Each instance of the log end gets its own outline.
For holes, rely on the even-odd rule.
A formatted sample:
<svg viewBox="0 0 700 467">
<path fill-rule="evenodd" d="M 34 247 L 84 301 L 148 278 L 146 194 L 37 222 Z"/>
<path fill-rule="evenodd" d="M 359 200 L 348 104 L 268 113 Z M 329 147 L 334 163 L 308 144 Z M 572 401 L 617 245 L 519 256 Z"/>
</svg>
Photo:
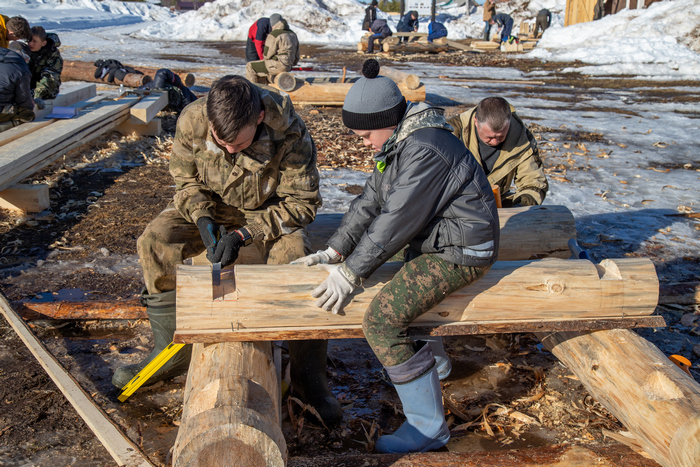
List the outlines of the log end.
<svg viewBox="0 0 700 467">
<path fill-rule="evenodd" d="M 408 88 L 412 90 L 418 89 L 420 85 L 420 79 L 417 75 L 413 74 L 409 74 L 404 80 L 405 83 Z"/>
<path fill-rule="evenodd" d="M 187 73 L 183 81 L 184 81 L 185 86 L 189 88 L 195 84 L 195 75 L 191 73 Z"/>
<path fill-rule="evenodd" d="M 174 460 L 173 467 L 197 467 L 230 466 L 236 465 L 254 467 L 285 467 L 285 460 L 279 452 L 266 452 L 259 447 L 233 438 L 226 437 L 219 439 L 209 439 L 205 446 L 203 440 L 199 443 L 191 443 L 185 447 Z"/>
<path fill-rule="evenodd" d="M 296 86 L 296 78 L 291 74 L 287 72 L 282 72 L 274 77 L 274 82 L 277 87 L 282 90 L 288 92 L 293 90 Z"/>
</svg>

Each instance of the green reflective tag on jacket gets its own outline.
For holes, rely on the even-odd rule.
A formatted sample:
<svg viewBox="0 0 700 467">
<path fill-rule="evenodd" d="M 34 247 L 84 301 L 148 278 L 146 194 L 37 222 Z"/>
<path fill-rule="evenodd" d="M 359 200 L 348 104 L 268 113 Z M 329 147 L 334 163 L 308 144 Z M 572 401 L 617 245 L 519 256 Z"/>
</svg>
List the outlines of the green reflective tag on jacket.
<svg viewBox="0 0 700 467">
<path fill-rule="evenodd" d="M 386 167 L 386 163 L 383 161 L 378 161 L 377 164 L 377 169 L 378 169 L 380 173 L 383 173 Z"/>
</svg>

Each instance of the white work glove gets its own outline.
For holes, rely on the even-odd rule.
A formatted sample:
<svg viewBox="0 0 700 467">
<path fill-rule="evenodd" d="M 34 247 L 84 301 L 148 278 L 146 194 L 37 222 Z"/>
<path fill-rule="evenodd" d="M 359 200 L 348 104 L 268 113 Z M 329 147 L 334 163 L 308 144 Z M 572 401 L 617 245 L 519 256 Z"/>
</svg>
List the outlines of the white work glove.
<svg viewBox="0 0 700 467">
<path fill-rule="evenodd" d="M 342 256 L 330 247 L 325 250 L 320 250 L 313 254 L 302 257 L 295 260 L 290 263 L 292 265 L 302 264 L 306 266 L 311 266 L 319 264 L 335 264 L 341 262 Z"/>
<path fill-rule="evenodd" d="M 320 299 L 316 302 L 316 306 L 337 315 L 341 309 L 349 302 L 348 298 L 356 288 L 361 285 L 362 280 L 349 270 L 344 263 L 340 265 L 319 264 L 316 266 L 329 272 L 328 278 L 312 291 L 312 297 Z"/>
</svg>

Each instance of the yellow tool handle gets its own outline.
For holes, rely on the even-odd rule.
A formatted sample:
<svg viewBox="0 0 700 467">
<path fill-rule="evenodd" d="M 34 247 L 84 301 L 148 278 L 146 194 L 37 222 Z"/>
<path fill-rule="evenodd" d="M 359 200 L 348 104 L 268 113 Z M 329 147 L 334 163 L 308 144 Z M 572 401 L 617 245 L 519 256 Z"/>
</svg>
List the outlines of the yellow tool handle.
<svg viewBox="0 0 700 467">
<path fill-rule="evenodd" d="M 120 402 L 124 402 L 154 374 L 180 350 L 186 344 L 179 344 L 171 343 L 162 351 L 126 384 L 122 389 L 122 393 L 117 397 Z"/>
</svg>

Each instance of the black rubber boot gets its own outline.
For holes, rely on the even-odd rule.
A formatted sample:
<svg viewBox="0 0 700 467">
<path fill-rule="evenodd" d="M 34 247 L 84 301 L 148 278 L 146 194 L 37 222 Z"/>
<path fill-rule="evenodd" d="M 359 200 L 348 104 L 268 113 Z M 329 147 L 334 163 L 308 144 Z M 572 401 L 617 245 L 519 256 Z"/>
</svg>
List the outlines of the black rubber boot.
<svg viewBox="0 0 700 467">
<path fill-rule="evenodd" d="M 112 379 L 112 384 L 120 389 L 124 386 L 165 348 L 172 342 L 176 326 L 175 291 L 172 291 L 149 295 L 144 291 L 141 298 L 146 305 L 155 345 L 153 351 L 140 363 L 129 365 L 117 368 Z M 157 371 L 143 386 L 151 385 L 159 381 L 171 378 L 186 373 L 189 367 L 192 345 L 186 345 Z"/>
<path fill-rule="evenodd" d="M 299 399 L 315 408 L 323 420 L 325 424 L 329 428 L 338 424 L 342 421 L 343 415 L 341 405 L 328 387 L 326 376 L 327 364 L 327 340 L 309 340 L 305 341 L 288 341 L 290 361 L 291 384 L 295 394 Z"/>
</svg>

